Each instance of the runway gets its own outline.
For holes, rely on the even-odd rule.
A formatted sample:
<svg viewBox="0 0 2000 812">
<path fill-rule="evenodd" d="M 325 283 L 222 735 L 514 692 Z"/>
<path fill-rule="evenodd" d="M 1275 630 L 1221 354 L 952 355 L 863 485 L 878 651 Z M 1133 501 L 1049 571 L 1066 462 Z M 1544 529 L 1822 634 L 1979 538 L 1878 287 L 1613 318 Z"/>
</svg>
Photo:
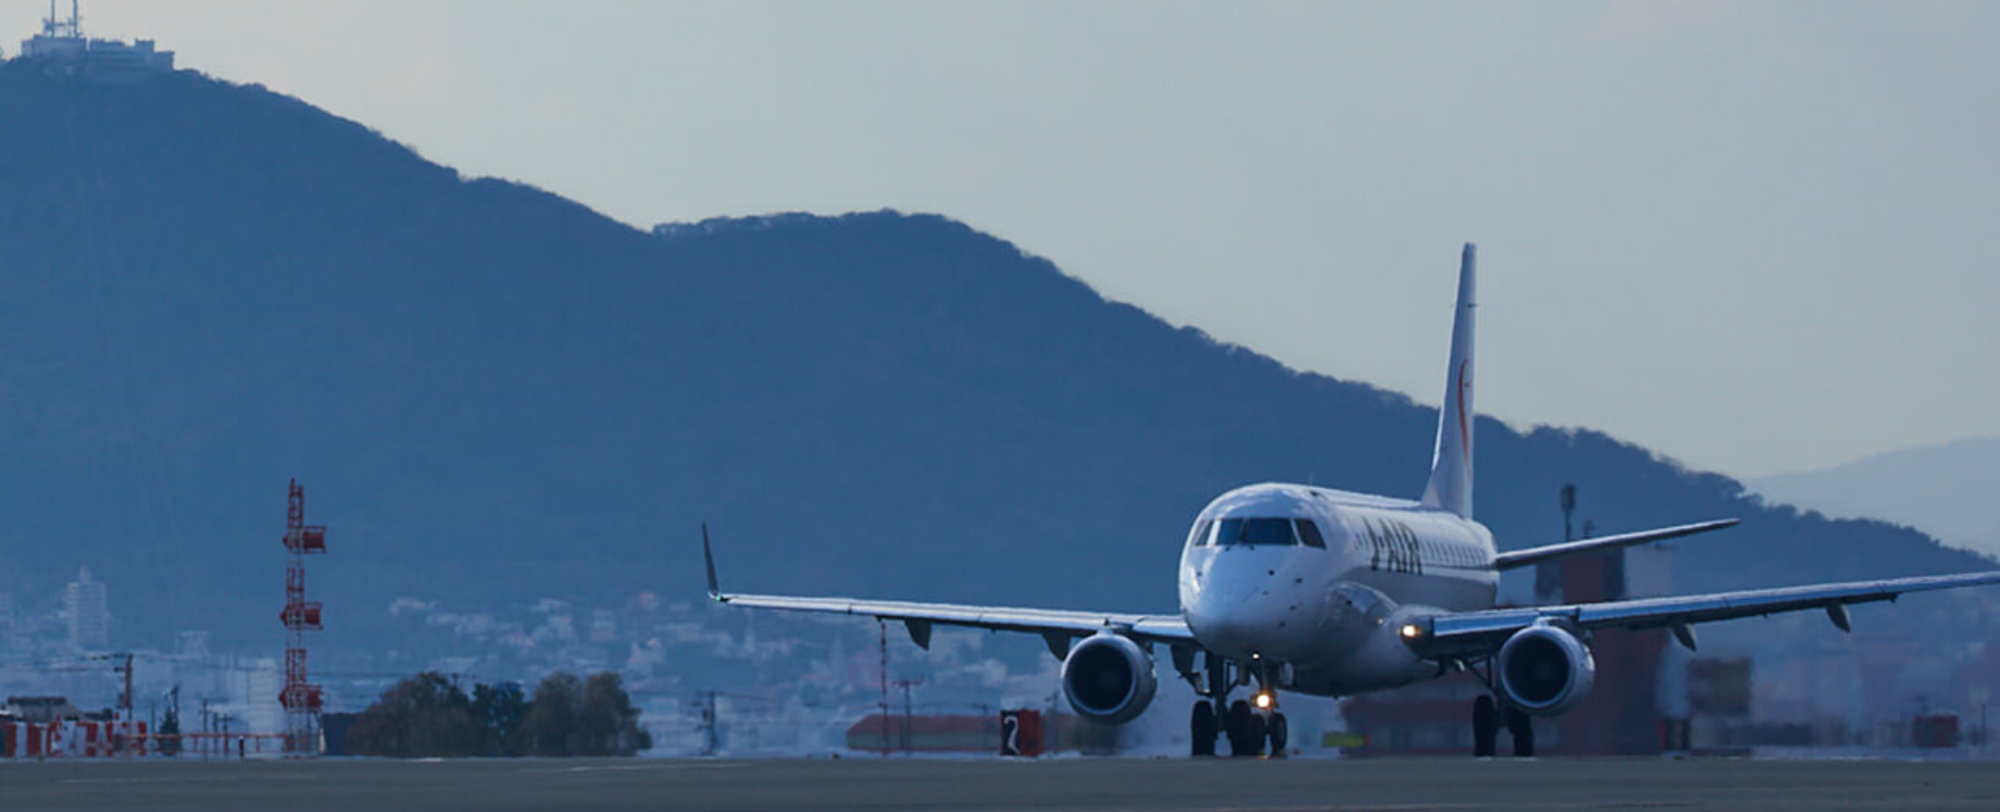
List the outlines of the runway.
<svg viewBox="0 0 2000 812">
<path fill-rule="evenodd" d="M 380 810 L 1015 810 L 1360 810 L 1599 809 L 1615 808 L 1813 810 L 2000 809 L 2000 768 L 1979 762 L 1550 759 L 1546 760 L 1394 759 L 1323 761 L 1061 759 L 1036 761 L 877 759 L 780 761 L 684 760 L 569 760 L 445 761 L 324 760 L 309 762 L 0 762 L 0 807 L 9 810 L 295 810 L 302 812 Z"/>
</svg>

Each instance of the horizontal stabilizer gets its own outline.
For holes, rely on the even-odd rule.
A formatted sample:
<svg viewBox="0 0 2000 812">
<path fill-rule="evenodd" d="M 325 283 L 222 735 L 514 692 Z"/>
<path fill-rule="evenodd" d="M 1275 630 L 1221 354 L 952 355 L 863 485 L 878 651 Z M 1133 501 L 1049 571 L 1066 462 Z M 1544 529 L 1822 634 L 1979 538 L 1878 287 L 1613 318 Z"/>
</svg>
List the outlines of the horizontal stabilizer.
<svg viewBox="0 0 2000 812">
<path fill-rule="evenodd" d="M 1597 537 L 1500 553 L 1495 558 L 1495 569 L 1504 570 L 1527 566 L 1562 557 L 1595 550 L 1618 548 L 1681 537 L 1726 528 L 1737 524 L 1739 520 L 1732 518 L 1614 535 Z"/>
</svg>

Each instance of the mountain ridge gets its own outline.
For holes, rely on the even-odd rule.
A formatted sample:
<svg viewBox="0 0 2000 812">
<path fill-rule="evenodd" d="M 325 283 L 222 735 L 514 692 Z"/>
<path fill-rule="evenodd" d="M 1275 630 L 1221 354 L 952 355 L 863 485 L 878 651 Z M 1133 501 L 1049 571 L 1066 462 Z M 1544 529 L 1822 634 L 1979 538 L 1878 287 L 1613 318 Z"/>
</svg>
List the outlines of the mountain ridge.
<svg viewBox="0 0 2000 812">
<path fill-rule="evenodd" d="M 1763 496 L 1836 516 L 1871 517 L 1920 528 L 1951 545 L 1991 555 L 2000 552 L 2000 510 L 1983 498 L 1984 488 L 2000 470 L 2000 437 L 1977 437 L 1886 451 L 1827 468 L 1752 478 L 1745 483 Z"/>
<path fill-rule="evenodd" d="M 272 636 L 283 482 L 296 475 L 309 489 L 308 519 L 330 525 L 331 555 L 314 562 L 314 590 L 329 606 L 329 641 L 364 648 L 391 631 L 389 604 L 406 595 L 464 606 L 522 605 L 548 595 L 613 605 L 640 593 L 700 597 L 695 527 L 708 520 L 731 588 L 1142 611 L 1172 610 L 1175 557 L 1188 520 L 1213 494 L 1251 481 L 1301 480 L 1357 491 L 1416 495 L 1427 472 L 1436 412 L 1392 391 L 1301 371 L 1102 296 L 1046 259 L 943 216 L 887 213 L 718 219 L 640 231 L 531 186 L 461 174 L 293 98 L 184 73 L 119 88 L 67 83 L 0 65 L 0 98 L 25 124 L 0 133 L 0 276 L 0 346 L 13 348 L 0 376 L 0 451 L 19 463 L 0 473 L 0 585 L 27 596 L 86 564 L 109 584 L 131 639 L 205 627 L 238 644 Z M 1479 418 L 1479 514 L 1509 548 L 1560 539 L 1557 486 L 1578 481 L 1584 508 L 1604 532 L 1741 514 L 1733 535 L 1680 544 L 1675 583 L 1687 592 L 1963 569 L 1986 563 L 1905 529 L 1806 515 L 1747 497 L 1739 484 L 1590 430 L 1511 426 Z"/>
</svg>

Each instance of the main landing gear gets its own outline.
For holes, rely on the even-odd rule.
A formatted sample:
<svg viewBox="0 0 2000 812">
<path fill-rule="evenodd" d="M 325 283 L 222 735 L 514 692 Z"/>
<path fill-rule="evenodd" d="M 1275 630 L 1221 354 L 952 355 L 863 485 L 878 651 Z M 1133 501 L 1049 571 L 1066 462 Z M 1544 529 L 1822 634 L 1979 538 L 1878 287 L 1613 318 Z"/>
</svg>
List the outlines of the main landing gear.
<svg viewBox="0 0 2000 812">
<path fill-rule="evenodd" d="M 1535 753 L 1534 731 L 1531 717 L 1517 708 L 1508 707 L 1505 712 L 1506 725 L 1513 740 L 1515 757 L 1534 757 Z"/>
<path fill-rule="evenodd" d="M 1211 702 L 1205 699 L 1198 699 L 1193 706 L 1191 723 L 1192 755 L 1198 757 L 1216 755 L 1216 741 L 1219 730 L 1219 719 Z"/>
<path fill-rule="evenodd" d="M 1474 700 L 1472 714 L 1474 753 L 1476 757 L 1492 757 L 1496 755 L 1498 734 L 1503 723 L 1513 741 L 1513 755 L 1517 757 L 1532 757 L 1535 751 L 1534 734 L 1531 717 L 1519 709 L 1510 706 L 1502 709 L 1492 694 L 1483 694 Z"/>
<path fill-rule="evenodd" d="M 1474 756 L 1483 758 L 1494 756 L 1496 751 L 1497 729 L 1496 703 L 1492 696 L 1482 694 L 1474 700 L 1472 719 L 1474 746 Z"/>
<path fill-rule="evenodd" d="M 1275 692 L 1268 687 L 1268 680 L 1258 680 L 1262 686 L 1255 696 L 1255 701 L 1243 699 L 1228 700 L 1230 688 L 1248 683 L 1248 672 L 1238 669 L 1234 681 L 1230 677 L 1231 663 L 1213 654 L 1206 654 L 1203 669 L 1206 685 L 1192 674 L 1185 674 L 1201 696 L 1192 707 L 1190 722 L 1192 756 L 1216 756 L 1218 736 L 1227 738 L 1231 756 L 1258 756 L 1267 753 L 1280 758 L 1288 751 L 1288 725 L 1284 715 L 1277 710 Z"/>
</svg>

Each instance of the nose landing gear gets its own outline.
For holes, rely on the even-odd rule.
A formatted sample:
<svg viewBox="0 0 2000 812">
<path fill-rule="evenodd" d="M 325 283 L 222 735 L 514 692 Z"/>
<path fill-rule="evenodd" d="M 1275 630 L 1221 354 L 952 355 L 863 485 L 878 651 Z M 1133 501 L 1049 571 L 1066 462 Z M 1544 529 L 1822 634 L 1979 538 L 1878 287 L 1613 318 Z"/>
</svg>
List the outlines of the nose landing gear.
<svg viewBox="0 0 2000 812">
<path fill-rule="evenodd" d="M 1226 723 L 1229 734 L 1232 756 L 1254 756 L 1263 754 L 1266 730 L 1263 717 L 1251 709 L 1250 702 L 1239 698 L 1229 705 Z"/>
<path fill-rule="evenodd" d="M 1273 710 L 1265 723 L 1265 738 L 1268 743 L 1270 756 L 1277 758 L 1285 758 L 1288 753 L 1288 728 L 1287 721 L 1283 713 Z"/>
<path fill-rule="evenodd" d="M 1249 673 L 1238 667 L 1232 676 L 1233 664 L 1218 655 L 1205 654 L 1202 672 L 1183 671 L 1182 676 L 1188 680 L 1200 697 L 1190 712 L 1191 754 L 1198 757 L 1217 755 L 1217 736 L 1227 737 L 1231 756 L 1256 756 L 1268 753 L 1282 758 L 1288 748 L 1288 726 L 1284 715 L 1277 710 L 1275 694 L 1268 679 L 1260 677 L 1256 703 L 1245 699 L 1228 700 L 1231 688 L 1249 683 Z"/>
</svg>

